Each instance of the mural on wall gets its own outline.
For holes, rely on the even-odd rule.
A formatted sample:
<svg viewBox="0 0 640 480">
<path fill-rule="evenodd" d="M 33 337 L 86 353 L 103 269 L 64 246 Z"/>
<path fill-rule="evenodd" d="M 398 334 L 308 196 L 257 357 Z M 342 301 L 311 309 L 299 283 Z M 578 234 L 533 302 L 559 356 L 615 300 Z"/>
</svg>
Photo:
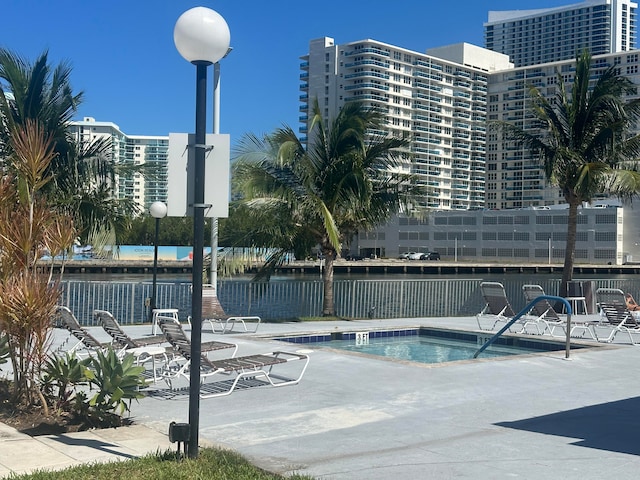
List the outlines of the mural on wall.
<svg viewBox="0 0 640 480">
<path fill-rule="evenodd" d="M 109 255 L 104 255 L 104 250 L 101 255 L 95 254 L 91 246 L 74 247 L 72 256 L 66 260 L 80 261 L 84 260 L 89 261 L 99 259 L 110 259 L 124 261 L 153 261 L 154 257 L 154 247 L 141 245 L 121 245 L 107 250 L 113 252 Z M 193 248 L 188 246 L 158 246 L 158 261 L 192 261 L 193 255 Z M 204 247 L 204 256 L 209 255 L 211 248 L 209 247 Z M 41 258 L 48 261 L 52 258 L 46 255 Z M 62 260 L 62 256 L 55 259 Z"/>
</svg>

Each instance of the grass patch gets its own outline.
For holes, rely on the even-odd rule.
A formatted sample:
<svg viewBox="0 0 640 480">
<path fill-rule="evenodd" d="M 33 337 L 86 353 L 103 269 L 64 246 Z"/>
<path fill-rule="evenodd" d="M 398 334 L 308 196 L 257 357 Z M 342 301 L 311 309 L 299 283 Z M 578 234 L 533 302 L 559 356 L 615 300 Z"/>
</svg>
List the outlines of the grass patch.
<svg viewBox="0 0 640 480">
<path fill-rule="evenodd" d="M 129 480 L 152 479 L 183 480 L 200 479 L 223 480 L 306 480 L 314 480 L 313 477 L 297 475 L 287 477 L 267 472 L 254 466 L 243 457 L 235 452 L 217 448 L 201 448 L 197 459 L 178 459 L 175 451 L 153 454 L 131 460 L 75 466 L 64 470 L 49 472 L 39 471 L 31 474 L 17 475 L 9 477 L 14 480 L 76 480 L 80 478 L 90 478 L 96 480 L 111 480 L 115 478 L 125 478 Z"/>
</svg>

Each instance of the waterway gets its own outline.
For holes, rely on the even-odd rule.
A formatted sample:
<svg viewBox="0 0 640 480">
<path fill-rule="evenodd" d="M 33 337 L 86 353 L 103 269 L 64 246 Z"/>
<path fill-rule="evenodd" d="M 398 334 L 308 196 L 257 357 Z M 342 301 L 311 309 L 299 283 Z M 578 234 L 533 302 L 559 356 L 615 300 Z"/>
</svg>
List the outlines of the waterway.
<svg viewBox="0 0 640 480">
<path fill-rule="evenodd" d="M 562 270 L 551 273 L 522 273 L 518 272 L 496 273 L 448 273 L 436 274 L 428 273 L 422 274 L 406 273 L 334 273 L 334 280 L 398 280 L 421 279 L 478 279 L 487 281 L 533 283 L 544 283 L 551 279 L 561 279 Z M 62 279 L 106 282 L 152 282 L 153 278 L 152 273 L 65 273 Z M 640 280 L 640 274 L 634 273 L 580 273 L 574 275 L 574 280 L 594 280 L 603 279 Z M 298 273 L 278 274 L 271 277 L 271 282 L 288 282 L 317 280 L 322 279 L 320 272 L 316 273 Z M 191 283 L 192 277 L 190 273 L 159 273 L 157 277 L 157 282 L 168 283 Z M 252 275 L 238 275 L 231 277 L 218 277 L 219 281 L 229 280 L 238 281 L 252 281 Z"/>
</svg>

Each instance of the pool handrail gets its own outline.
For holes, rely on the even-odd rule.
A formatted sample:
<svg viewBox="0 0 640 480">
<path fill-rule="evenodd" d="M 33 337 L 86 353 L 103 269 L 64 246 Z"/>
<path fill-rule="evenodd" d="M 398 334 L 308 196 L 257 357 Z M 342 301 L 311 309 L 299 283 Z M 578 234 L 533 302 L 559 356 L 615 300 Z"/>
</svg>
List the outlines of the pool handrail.
<svg viewBox="0 0 640 480">
<path fill-rule="evenodd" d="M 537 302 L 544 299 L 554 301 L 559 301 L 564 304 L 567 314 L 567 343 L 566 348 L 567 350 L 566 357 L 569 358 L 570 326 L 570 322 L 572 311 L 570 303 L 564 298 L 556 296 L 546 295 L 541 295 L 534 299 L 518 313 L 501 329 L 479 348 L 474 354 L 473 358 L 477 358 L 479 354 L 483 352 L 488 347 L 517 321 L 523 316 L 527 314 Z"/>
</svg>

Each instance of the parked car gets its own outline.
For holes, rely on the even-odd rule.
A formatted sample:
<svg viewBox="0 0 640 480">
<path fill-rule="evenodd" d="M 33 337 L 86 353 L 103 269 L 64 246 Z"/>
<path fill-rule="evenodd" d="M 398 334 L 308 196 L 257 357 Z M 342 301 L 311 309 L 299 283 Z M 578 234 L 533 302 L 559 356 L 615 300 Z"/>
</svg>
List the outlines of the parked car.
<svg viewBox="0 0 640 480">
<path fill-rule="evenodd" d="M 405 253 L 401 253 L 398 258 L 401 259 L 408 259 L 411 254 L 415 252 L 403 252 Z"/>
<path fill-rule="evenodd" d="M 408 257 L 409 260 L 420 260 L 423 254 L 422 252 L 411 252 Z"/>
<path fill-rule="evenodd" d="M 364 257 L 358 254 L 355 254 L 349 253 L 343 258 L 348 261 L 358 261 L 363 260 Z"/>
<path fill-rule="evenodd" d="M 423 260 L 440 260 L 441 258 L 440 254 L 437 252 L 426 252 L 421 255 L 420 259 Z"/>
</svg>

